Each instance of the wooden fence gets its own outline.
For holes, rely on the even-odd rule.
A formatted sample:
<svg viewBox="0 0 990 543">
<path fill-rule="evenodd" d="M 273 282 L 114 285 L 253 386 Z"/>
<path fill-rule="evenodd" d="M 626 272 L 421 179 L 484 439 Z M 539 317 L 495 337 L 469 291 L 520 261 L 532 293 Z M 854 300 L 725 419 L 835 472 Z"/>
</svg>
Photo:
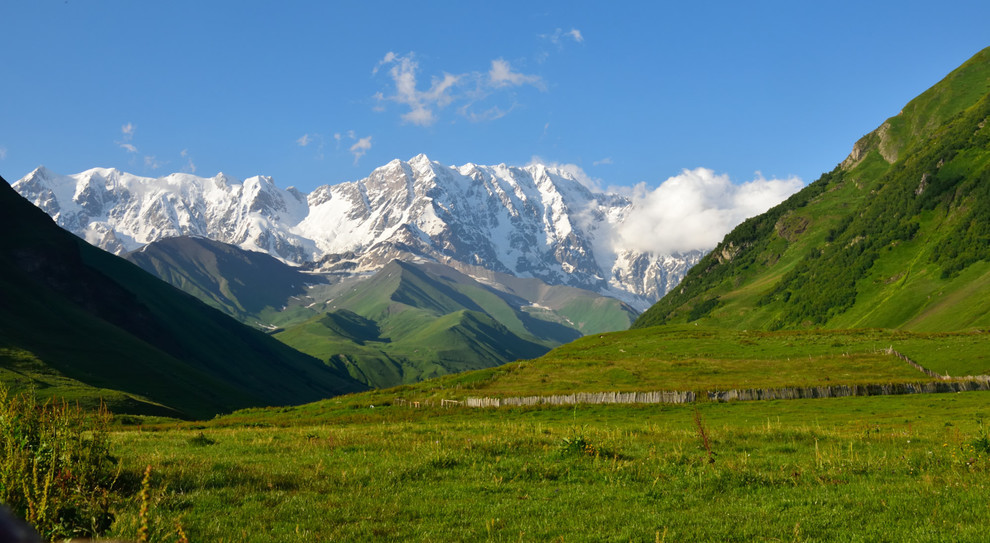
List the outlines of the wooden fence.
<svg viewBox="0 0 990 543">
<path fill-rule="evenodd" d="M 496 398 L 467 398 L 464 404 L 470 407 L 524 406 L 544 404 L 549 405 L 635 403 L 689 403 L 695 401 L 696 392 L 690 391 L 655 391 L 653 392 L 631 392 L 625 393 L 617 392 L 581 393 L 565 395 L 539 396 Z"/>
<path fill-rule="evenodd" d="M 932 393 L 940 393 L 990 390 L 990 378 L 982 377 L 967 380 L 945 381 L 922 383 L 909 383 L 768 388 L 736 389 L 721 391 L 709 391 L 699 396 L 713 402 L 797 399 Z M 467 398 L 463 404 L 469 407 L 488 407 L 585 404 L 683 404 L 697 401 L 699 395 L 692 391 L 622 392 L 578 393 L 562 395 L 492 398 Z"/>
<path fill-rule="evenodd" d="M 889 354 L 897 357 L 929 376 L 941 380 L 948 380 L 952 378 L 948 375 L 939 374 L 922 366 L 905 355 L 895 350 L 891 346 L 885 351 Z"/>
</svg>

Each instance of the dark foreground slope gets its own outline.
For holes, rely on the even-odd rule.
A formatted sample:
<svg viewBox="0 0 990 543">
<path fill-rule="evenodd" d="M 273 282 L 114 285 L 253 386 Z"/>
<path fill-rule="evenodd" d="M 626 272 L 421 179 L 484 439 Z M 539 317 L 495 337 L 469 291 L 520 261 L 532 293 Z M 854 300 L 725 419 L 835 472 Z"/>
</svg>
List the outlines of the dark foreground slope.
<svg viewBox="0 0 990 543">
<path fill-rule="evenodd" d="M 0 185 L 0 300 L 0 376 L 17 386 L 29 386 L 40 390 L 68 383 L 76 400 L 108 393 L 112 408 L 127 411 L 163 413 L 202 417 L 247 406 L 295 404 L 362 389 L 362 385 L 322 363 L 228 317 L 164 283 L 127 262 L 94 247 L 57 227 L 48 216 L 17 194 L 4 181 Z"/>
<path fill-rule="evenodd" d="M 857 142 L 851 155 L 833 170 L 775 208 L 738 226 L 690 272 L 680 286 L 639 317 L 633 327 L 692 322 L 747 329 L 830 328 L 884 327 L 926 331 L 963 330 L 990 326 L 990 48 L 982 51 L 910 103 L 897 115 Z"/>
</svg>

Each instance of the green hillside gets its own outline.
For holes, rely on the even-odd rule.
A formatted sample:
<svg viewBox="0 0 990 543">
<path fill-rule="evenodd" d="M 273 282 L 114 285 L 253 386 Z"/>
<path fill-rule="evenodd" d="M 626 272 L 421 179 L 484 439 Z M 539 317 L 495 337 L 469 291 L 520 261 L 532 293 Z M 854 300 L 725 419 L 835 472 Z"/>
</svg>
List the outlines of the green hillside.
<svg viewBox="0 0 990 543">
<path fill-rule="evenodd" d="M 519 359 L 533 358 L 547 352 L 551 347 L 579 337 L 581 333 L 569 326 L 535 317 L 519 308 L 520 300 L 512 300 L 506 293 L 485 287 L 464 275 L 445 267 L 430 267 L 395 261 L 339 297 L 327 302 L 329 311 L 275 334 L 278 339 L 347 372 L 356 379 L 377 387 L 398 385 L 456 372 L 495 366 Z M 623 309 L 616 303 L 615 311 Z"/>
<path fill-rule="evenodd" d="M 0 378 L 16 388 L 37 390 L 41 396 L 60 396 L 92 404 L 104 398 L 115 411 L 205 417 L 243 407 L 300 403 L 362 389 L 363 385 L 315 360 L 237 322 L 142 271 L 134 265 L 90 245 L 57 227 L 48 216 L 18 195 L 4 181 L 0 183 L 0 227 L 5 233 L 0 242 Z"/>
<path fill-rule="evenodd" d="M 693 269 L 679 286 L 637 319 L 633 327 L 692 322 L 743 329 L 846 328 L 877 327 L 924 331 L 966 330 L 990 326 L 990 215 L 990 48 L 983 50 L 855 145 L 852 154 L 839 166 L 771 210 L 742 223 Z"/>
</svg>

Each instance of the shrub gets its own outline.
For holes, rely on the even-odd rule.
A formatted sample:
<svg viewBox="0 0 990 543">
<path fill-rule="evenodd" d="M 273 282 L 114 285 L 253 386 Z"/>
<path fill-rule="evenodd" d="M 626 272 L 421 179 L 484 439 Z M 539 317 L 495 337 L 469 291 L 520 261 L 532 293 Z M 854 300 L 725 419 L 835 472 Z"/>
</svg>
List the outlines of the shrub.
<svg viewBox="0 0 990 543">
<path fill-rule="evenodd" d="M 92 537 L 108 529 L 113 519 L 110 509 L 112 500 L 111 489 L 116 481 L 117 463 L 110 454 L 108 428 L 111 416 L 104 408 L 93 414 L 52 401 L 40 406 L 31 394 L 9 396 L 8 390 L 0 385 L 0 502 L 10 508 L 14 514 L 28 521 L 47 540 L 76 537 Z"/>
<path fill-rule="evenodd" d="M 560 444 L 559 449 L 562 454 L 570 454 L 596 456 L 600 454 L 599 448 L 582 435 L 574 437 L 565 437 Z"/>
</svg>

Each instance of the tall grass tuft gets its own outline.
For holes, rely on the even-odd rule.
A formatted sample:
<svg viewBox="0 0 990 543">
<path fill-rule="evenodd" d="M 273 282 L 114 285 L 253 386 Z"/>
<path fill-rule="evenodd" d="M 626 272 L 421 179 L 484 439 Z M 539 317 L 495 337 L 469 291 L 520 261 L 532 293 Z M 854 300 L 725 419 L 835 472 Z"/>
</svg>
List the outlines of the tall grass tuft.
<svg viewBox="0 0 990 543">
<path fill-rule="evenodd" d="M 714 465 L 716 453 L 713 450 L 710 438 L 702 420 L 699 410 L 695 407 L 694 411 L 693 418 L 697 434 L 702 446 L 706 452 L 707 458 L 707 462 Z"/>
<path fill-rule="evenodd" d="M 149 463 L 145 470 L 141 484 L 140 499 L 139 523 L 137 543 L 147 543 L 149 540 L 149 527 L 148 518 L 150 506 L 149 492 L 152 467 Z"/>
<path fill-rule="evenodd" d="M 116 460 L 110 455 L 108 428 L 111 416 L 104 408 L 91 414 L 63 403 L 50 402 L 40 406 L 32 395 L 10 395 L 7 389 L 0 384 L 0 502 L 33 526 L 45 540 L 79 537 L 93 537 L 106 531 L 112 523 L 111 503 L 113 498 L 111 491 L 118 473 Z"/>
</svg>

